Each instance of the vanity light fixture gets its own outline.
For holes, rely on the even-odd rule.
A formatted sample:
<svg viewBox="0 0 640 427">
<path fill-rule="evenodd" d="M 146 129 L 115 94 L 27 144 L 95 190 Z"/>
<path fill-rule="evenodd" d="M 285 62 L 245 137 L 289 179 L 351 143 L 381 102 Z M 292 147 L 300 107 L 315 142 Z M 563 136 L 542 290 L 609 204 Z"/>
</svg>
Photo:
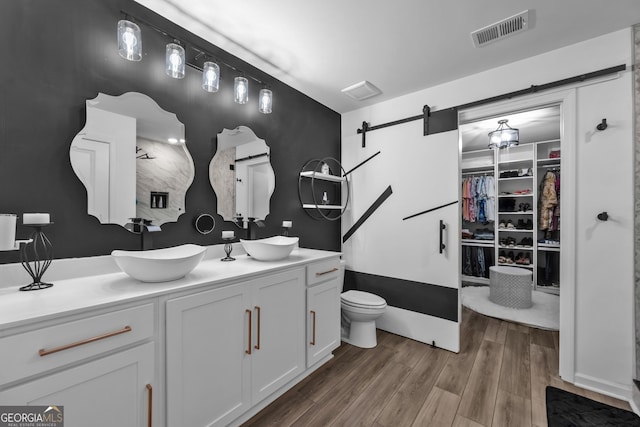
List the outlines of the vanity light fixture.
<svg viewBox="0 0 640 427">
<path fill-rule="evenodd" d="M 219 66 L 215 63 L 210 61 L 206 61 L 203 66 L 202 75 L 203 79 L 202 86 L 205 91 L 214 93 L 218 91 L 219 88 L 220 70 Z"/>
<path fill-rule="evenodd" d="M 175 79 L 181 79 L 185 77 L 186 65 L 202 72 L 202 89 L 213 94 L 219 91 L 221 75 L 220 67 L 224 66 L 239 76 L 234 78 L 234 102 L 241 104 L 248 104 L 249 90 L 249 79 L 264 87 L 266 83 L 257 78 L 247 74 L 242 70 L 237 68 L 218 59 L 211 61 L 207 59 L 215 56 L 193 44 L 186 44 L 164 30 L 135 17 L 136 22 L 143 24 L 174 41 L 166 45 L 165 54 L 165 68 L 166 74 Z M 118 51 L 123 58 L 133 61 L 140 61 L 142 57 L 142 44 L 141 31 L 139 25 L 131 21 L 127 13 L 123 12 L 125 19 L 118 21 Z M 258 109 L 260 113 L 267 114 L 272 113 L 273 94 L 271 90 L 265 88 L 260 91 L 258 99 Z"/>
<path fill-rule="evenodd" d="M 140 61 L 142 58 L 142 40 L 140 27 L 136 24 L 127 20 L 120 20 L 117 25 L 118 51 L 121 57 L 131 61 Z"/>
<path fill-rule="evenodd" d="M 259 96 L 259 112 L 265 114 L 270 114 L 272 111 L 272 103 L 273 95 L 271 90 L 267 89 L 261 89 Z"/>
<path fill-rule="evenodd" d="M 503 119 L 498 121 L 499 125 L 496 130 L 488 134 L 490 141 L 488 147 L 491 149 L 500 149 L 507 148 L 519 145 L 519 130 L 512 128 L 507 124 L 508 120 L 507 119 Z"/>
<path fill-rule="evenodd" d="M 178 44 L 174 43 L 170 43 L 166 45 L 166 53 L 165 58 L 166 70 L 166 74 L 173 78 L 180 79 L 184 78 L 185 74 L 185 51 L 183 47 Z"/>
<path fill-rule="evenodd" d="M 234 101 L 239 104 L 246 104 L 248 101 L 248 80 L 244 77 L 235 77 L 234 82 Z"/>
</svg>

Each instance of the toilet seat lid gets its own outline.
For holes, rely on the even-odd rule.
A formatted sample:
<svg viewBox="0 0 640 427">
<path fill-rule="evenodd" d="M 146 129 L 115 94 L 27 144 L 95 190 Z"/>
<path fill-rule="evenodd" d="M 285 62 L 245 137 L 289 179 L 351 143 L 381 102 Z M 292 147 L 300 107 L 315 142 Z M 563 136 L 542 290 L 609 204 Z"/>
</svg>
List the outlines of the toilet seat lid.
<svg viewBox="0 0 640 427">
<path fill-rule="evenodd" d="M 341 301 L 349 305 L 357 306 L 372 307 L 382 307 L 386 306 L 386 301 L 382 298 L 377 295 L 366 292 L 354 290 L 350 290 L 341 294 Z"/>
</svg>

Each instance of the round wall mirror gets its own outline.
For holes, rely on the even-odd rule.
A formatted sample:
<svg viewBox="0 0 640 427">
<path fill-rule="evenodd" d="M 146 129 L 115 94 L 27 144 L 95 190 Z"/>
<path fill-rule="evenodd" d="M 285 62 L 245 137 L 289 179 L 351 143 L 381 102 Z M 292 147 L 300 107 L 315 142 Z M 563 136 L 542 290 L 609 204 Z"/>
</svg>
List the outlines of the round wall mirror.
<svg viewBox="0 0 640 427">
<path fill-rule="evenodd" d="M 201 214 L 196 218 L 195 223 L 195 227 L 198 232 L 204 235 L 208 234 L 212 232 L 215 226 L 215 220 L 212 215 L 208 214 Z"/>
</svg>

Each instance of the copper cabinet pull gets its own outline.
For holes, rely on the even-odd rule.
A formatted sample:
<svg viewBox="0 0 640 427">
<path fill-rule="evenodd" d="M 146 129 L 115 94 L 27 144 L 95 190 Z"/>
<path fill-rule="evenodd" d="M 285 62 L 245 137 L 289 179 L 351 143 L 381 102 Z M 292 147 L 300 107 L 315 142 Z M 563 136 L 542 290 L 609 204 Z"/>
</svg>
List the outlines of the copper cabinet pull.
<svg viewBox="0 0 640 427">
<path fill-rule="evenodd" d="M 257 311 L 257 344 L 253 347 L 256 349 L 260 349 L 261 326 L 261 320 L 260 322 L 261 316 L 260 306 L 255 306 L 255 310 Z"/>
<path fill-rule="evenodd" d="M 146 384 L 146 386 L 148 393 L 148 427 L 152 427 L 152 387 L 150 384 Z"/>
<path fill-rule="evenodd" d="M 316 276 L 320 276 L 331 273 L 335 272 L 339 270 L 339 268 L 335 267 L 332 269 L 327 271 L 321 272 L 316 272 Z"/>
<path fill-rule="evenodd" d="M 312 321 L 312 339 L 310 343 L 310 345 L 315 345 L 316 337 L 316 313 L 314 310 L 310 310 L 310 312 L 313 318 Z"/>
<path fill-rule="evenodd" d="M 41 357 L 58 352 L 69 349 L 79 346 L 97 341 L 132 331 L 132 327 L 126 325 L 123 329 L 107 333 L 70 344 L 65 345 L 48 350 L 44 349 L 40 349 L 38 353 Z"/>
<path fill-rule="evenodd" d="M 245 350 L 245 354 L 251 355 L 252 332 L 252 312 L 250 309 L 246 309 L 245 312 L 248 313 L 249 317 L 248 326 L 248 343 L 247 350 Z"/>
</svg>

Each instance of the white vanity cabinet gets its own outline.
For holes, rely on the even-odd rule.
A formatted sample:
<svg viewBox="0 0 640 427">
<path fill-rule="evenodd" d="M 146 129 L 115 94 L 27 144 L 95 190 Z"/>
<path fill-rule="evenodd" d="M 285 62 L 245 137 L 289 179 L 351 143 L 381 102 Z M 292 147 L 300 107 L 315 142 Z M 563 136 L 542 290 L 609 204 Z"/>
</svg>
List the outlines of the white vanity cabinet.
<svg viewBox="0 0 640 427">
<path fill-rule="evenodd" d="M 153 410 L 156 350 L 153 340 L 155 328 L 155 303 L 150 303 L 123 309 L 114 309 L 103 314 L 85 317 L 78 317 L 49 326 L 44 322 L 33 324 L 13 334 L 4 334 L 0 339 L 0 405 L 53 405 L 64 406 L 64 424 L 69 427 L 98 426 L 151 426 L 154 417 Z"/>
<path fill-rule="evenodd" d="M 307 266 L 307 350 L 307 367 L 310 367 L 330 355 L 333 350 L 339 347 L 341 338 L 340 323 L 340 269 L 339 258 L 332 259 Z"/>
<path fill-rule="evenodd" d="M 167 425 L 226 425 L 305 371 L 304 318 L 304 270 L 300 268 L 171 299 L 166 302 L 167 390 Z"/>
</svg>

